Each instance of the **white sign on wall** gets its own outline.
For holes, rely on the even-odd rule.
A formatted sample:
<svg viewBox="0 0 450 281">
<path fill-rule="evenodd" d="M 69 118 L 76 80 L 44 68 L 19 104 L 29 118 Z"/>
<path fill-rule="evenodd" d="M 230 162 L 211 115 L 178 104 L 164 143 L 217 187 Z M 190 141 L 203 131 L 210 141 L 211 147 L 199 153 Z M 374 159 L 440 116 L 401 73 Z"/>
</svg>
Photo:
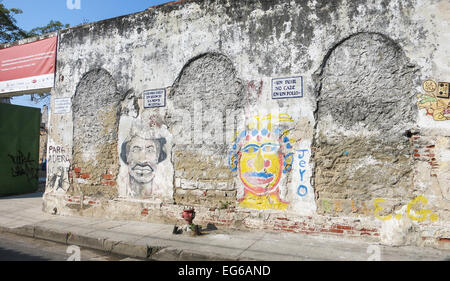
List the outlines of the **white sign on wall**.
<svg viewBox="0 0 450 281">
<path fill-rule="evenodd" d="M 66 114 L 71 112 L 72 103 L 71 102 L 71 98 L 58 98 L 60 99 L 55 99 L 54 104 L 54 114 Z"/>
<path fill-rule="evenodd" d="M 144 108 L 148 108 L 165 107 L 166 105 L 166 90 L 164 89 L 155 89 L 157 90 L 152 90 L 144 91 L 143 97 L 144 101 Z"/>
<path fill-rule="evenodd" d="M 272 79 L 272 99 L 300 98 L 303 97 L 303 77 L 299 76 L 298 77 L 280 78 Z"/>
</svg>

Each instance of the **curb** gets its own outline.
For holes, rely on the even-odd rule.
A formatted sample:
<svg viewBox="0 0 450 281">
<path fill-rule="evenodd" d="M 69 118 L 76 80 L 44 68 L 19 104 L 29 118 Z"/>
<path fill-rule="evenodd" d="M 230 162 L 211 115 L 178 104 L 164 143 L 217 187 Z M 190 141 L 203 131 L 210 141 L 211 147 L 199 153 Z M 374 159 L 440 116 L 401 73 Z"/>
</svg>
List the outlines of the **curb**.
<svg viewBox="0 0 450 281">
<path fill-rule="evenodd" d="M 60 243 L 66 245 L 74 245 L 91 249 L 98 250 L 111 254 L 121 255 L 132 258 L 138 258 L 157 261 L 239 261 L 239 258 L 213 254 L 207 254 L 200 252 L 179 249 L 172 247 L 162 247 L 147 245 L 142 245 L 134 244 L 102 238 L 98 238 L 72 233 L 63 232 L 32 225 L 28 225 L 17 228 L 9 228 L 0 226 L 0 232 L 4 232 L 32 238 L 50 241 Z"/>
</svg>

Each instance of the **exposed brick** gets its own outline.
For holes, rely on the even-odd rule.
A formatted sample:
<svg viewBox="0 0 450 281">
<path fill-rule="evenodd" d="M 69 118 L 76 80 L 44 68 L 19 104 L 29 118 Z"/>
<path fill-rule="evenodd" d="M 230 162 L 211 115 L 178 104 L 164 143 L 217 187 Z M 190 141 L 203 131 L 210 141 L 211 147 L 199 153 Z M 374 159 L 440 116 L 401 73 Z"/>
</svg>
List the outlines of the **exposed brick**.
<svg viewBox="0 0 450 281">
<path fill-rule="evenodd" d="M 74 168 L 75 173 L 81 173 L 81 168 Z"/>
<path fill-rule="evenodd" d="M 329 232 L 333 233 L 337 233 L 341 234 L 345 232 L 344 231 L 339 229 L 330 229 Z"/>
<path fill-rule="evenodd" d="M 377 229 L 371 229 L 361 228 L 363 229 L 359 229 L 359 231 L 364 232 L 378 232 Z"/>
<path fill-rule="evenodd" d="M 81 174 L 80 178 L 81 177 L 83 179 L 89 179 L 90 178 L 90 174 Z"/>
<path fill-rule="evenodd" d="M 352 230 L 353 228 L 349 226 L 347 226 L 337 225 L 336 228 L 339 229 L 348 230 Z"/>
<path fill-rule="evenodd" d="M 112 180 L 113 179 L 113 175 L 109 174 L 105 174 L 104 176 L 103 174 L 103 179 L 108 180 Z"/>
<path fill-rule="evenodd" d="M 114 181 L 103 181 L 102 180 L 101 185 L 108 186 L 112 186 L 116 185 L 116 182 Z"/>
</svg>

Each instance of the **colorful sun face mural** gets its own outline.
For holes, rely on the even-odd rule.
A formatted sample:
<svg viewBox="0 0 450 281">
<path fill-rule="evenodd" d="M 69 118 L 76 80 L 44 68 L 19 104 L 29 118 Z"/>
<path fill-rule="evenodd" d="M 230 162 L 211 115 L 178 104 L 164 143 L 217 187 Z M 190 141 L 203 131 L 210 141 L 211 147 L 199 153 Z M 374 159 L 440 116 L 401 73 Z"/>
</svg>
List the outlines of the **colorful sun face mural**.
<svg viewBox="0 0 450 281">
<path fill-rule="evenodd" d="M 239 206 L 255 209 L 271 209 L 286 210 L 289 204 L 280 197 L 280 182 L 285 174 L 291 171 L 294 158 L 292 151 L 295 141 L 289 138 L 289 130 L 283 130 L 279 128 L 272 129 L 272 117 L 268 117 L 260 118 L 256 116 L 257 121 L 256 124 L 250 124 L 247 129 L 241 132 L 236 136 L 229 159 L 230 169 L 238 173 L 244 189 L 243 198 L 239 199 Z M 266 126 L 261 125 L 267 120 Z"/>
<path fill-rule="evenodd" d="M 450 120 L 450 102 L 449 87 L 449 83 L 445 82 L 436 83 L 432 80 L 428 80 L 424 82 L 423 87 L 427 94 L 419 94 L 418 97 L 419 101 L 417 104 L 420 109 L 426 109 L 428 115 L 432 116 L 435 121 L 443 121 Z"/>
</svg>

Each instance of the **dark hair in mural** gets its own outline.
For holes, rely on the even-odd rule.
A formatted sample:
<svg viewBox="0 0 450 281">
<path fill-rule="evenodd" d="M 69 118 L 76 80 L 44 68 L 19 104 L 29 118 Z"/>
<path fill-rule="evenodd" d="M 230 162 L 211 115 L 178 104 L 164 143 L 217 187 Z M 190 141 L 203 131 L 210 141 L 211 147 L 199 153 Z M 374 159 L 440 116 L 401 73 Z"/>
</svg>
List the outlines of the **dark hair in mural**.
<svg viewBox="0 0 450 281">
<path fill-rule="evenodd" d="M 164 147 L 167 142 L 165 138 L 158 138 L 156 139 L 151 139 L 154 141 L 158 143 L 159 145 L 159 152 L 158 163 L 160 163 L 167 159 L 167 154 L 164 149 Z M 136 137 L 138 136 L 134 136 L 127 139 L 127 140 L 123 142 L 121 148 L 120 157 L 123 161 L 123 162 L 128 164 L 127 156 L 128 152 L 128 147 L 127 147 L 132 138 Z"/>
</svg>

